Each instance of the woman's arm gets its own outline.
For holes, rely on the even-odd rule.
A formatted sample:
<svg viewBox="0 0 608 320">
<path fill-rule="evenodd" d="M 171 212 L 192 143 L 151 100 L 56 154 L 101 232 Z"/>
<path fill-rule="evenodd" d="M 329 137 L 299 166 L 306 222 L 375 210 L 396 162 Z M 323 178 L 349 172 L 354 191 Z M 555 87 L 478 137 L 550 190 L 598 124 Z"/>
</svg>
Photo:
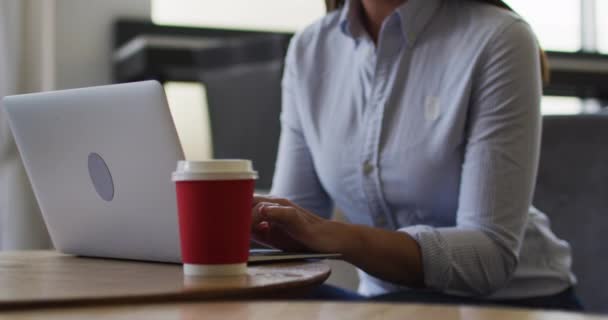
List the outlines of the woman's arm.
<svg viewBox="0 0 608 320">
<path fill-rule="evenodd" d="M 369 273 L 391 282 L 405 285 L 418 287 L 423 285 L 423 273 L 420 249 L 416 241 L 406 233 L 389 231 L 377 228 L 351 224 L 328 220 L 320 217 L 286 199 L 260 196 L 256 196 L 254 200 L 254 231 L 263 238 L 265 236 L 269 244 L 286 250 L 285 243 L 292 247 L 294 242 L 302 244 L 301 249 L 317 252 L 334 253 L 341 253 L 343 259 Z"/>
<path fill-rule="evenodd" d="M 282 95 L 281 132 L 272 186 L 271 195 L 287 198 L 325 218 L 330 218 L 333 208 L 333 203 L 320 183 L 313 163 L 313 159 L 307 143 L 304 137 L 304 131 L 299 117 L 297 89 L 297 67 L 296 62 L 297 58 L 299 34 L 292 39 L 286 56 L 282 82 Z"/>
<path fill-rule="evenodd" d="M 401 229 L 414 237 L 421 246 L 426 285 L 438 290 L 480 295 L 488 295 L 503 287 L 511 278 L 518 264 L 520 250 L 529 213 L 536 177 L 540 145 L 540 99 L 542 90 L 537 41 L 528 25 L 520 19 L 500 28 L 491 39 L 481 58 L 474 81 L 468 120 L 468 132 L 462 172 L 456 226 L 452 228 L 431 228 L 427 226 L 415 226 Z"/>
<path fill-rule="evenodd" d="M 487 295 L 500 288 L 509 280 L 516 267 L 536 175 L 539 148 L 540 126 L 539 103 L 541 88 L 537 42 L 528 26 L 523 21 L 514 21 L 495 34 L 480 64 L 475 82 L 469 119 L 469 129 L 462 175 L 456 227 L 436 228 L 428 226 L 409 226 L 398 231 L 387 231 L 366 227 L 349 225 L 323 220 L 283 199 L 256 198 L 255 212 L 258 217 L 257 230 L 268 233 L 278 229 L 311 250 L 325 252 L 341 252 L 347 260 L 367 272 L 381 279 L 410 286 L 424 285 L 442 291 Z"/>
<path fill-rule="evenodd" d="M 292 40 L 286 56 L 282 82 L 282 95 L 281 132 L 271 193 L 276 196 L 290 199 L 295 203 L 325 218 L 330 218 L 333 207 L 333 203 L 321 185 L 315 170 L 311 153 L 305 139 L 298 112 L 298 100 L 296 87 L 297 79 L 297 74 L 295 61 L 298 50 L 298 34 Z M 263 227 L 266 223 L 260 227 L 259 215 L 255 214 L 258 210 L 254 210 L 252 229 L 252 235 L 257 241 L 291 251 L 304 251 L 306 247 L 293 239 L 280 230 L 276 229 L 271 233 L 267 232 L 267 228 Z"/>
</svg>

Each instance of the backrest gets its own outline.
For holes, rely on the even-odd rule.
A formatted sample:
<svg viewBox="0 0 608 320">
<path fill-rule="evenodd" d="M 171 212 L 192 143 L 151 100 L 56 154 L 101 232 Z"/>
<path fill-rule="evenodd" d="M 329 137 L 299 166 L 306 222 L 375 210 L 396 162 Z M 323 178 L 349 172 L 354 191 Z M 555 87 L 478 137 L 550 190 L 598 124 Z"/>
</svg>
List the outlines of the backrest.
<svg viewBox="0 0 608 320">
<path fill-rule="evenodd" d="M 548 215 L 552 223 L 552 228 L 557 235 L 571 244 L 573 252 L 573 269 L 578 279 L 577 292 L 588 311 L 599 312 L 608 312 L 608 115 L 575 115 L 571 116 L 544 116 L 543 126 L 541 152 L 537 184 L 533 204 Z"/>
<path fill-rule="evenodd" d="M 253 160 L 254 166 L 259 173 L 259 179 L 256 184 L 256 188 L 266 190 L 270 189 L 275 164 L 280 132 L 281 88 L 282 58 L 274 61 L 251 64 L 244 64 L 203 73 L 202 80 L 206 86 L 213 147 L 214 158 L 243 158 Z"/>
</svg>

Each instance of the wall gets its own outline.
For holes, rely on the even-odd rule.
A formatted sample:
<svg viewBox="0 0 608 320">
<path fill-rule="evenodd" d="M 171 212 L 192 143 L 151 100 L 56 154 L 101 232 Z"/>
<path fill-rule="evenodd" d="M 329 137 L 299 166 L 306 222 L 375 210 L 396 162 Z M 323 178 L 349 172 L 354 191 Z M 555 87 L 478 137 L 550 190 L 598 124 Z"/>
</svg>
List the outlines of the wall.
<svg viewBox="0 0 608 320">
<path fill-rule="evenodd" d="M 49 1 L 21 0 L 1 0 L 0 5 L 0 96 L 44 90 L 46 88 L 43 79 L 45 58 L 50 51 L 43 46 L 43 30 L 48 21 L 46 13 L 53 3 Z M 0 250 L 18 250 L 50 247 L 50 241 L 27 177 L 9 128 L 6 116 L 0 108 Z"/>
<path fill-rule="evenodd" d="M 101 0 L 93 1 L 71 0 L 55 0 L 56 4 L 55 11 L 55 81 L 54 85 L 55 89 L 63 89 L 104 84 L 110 83 L 111 79 L 112 35 L 112 22 L 119 17 L 125 17 L 150 18 L 151 7 L 150 0 Z"/>
<path fill-rule="evenodd" d="M 93 1 L 71 0 L 18 0 L 10 1 L 0 0 L 4 10 L 9 7 L 14 8 L 6 28 L 9 42 L 4 47 L 13 49 L 16 54 L 7 62 L 16 69 L 10 80 L 10 88 L 6 86 L 7 94 L 24 93 L 105 84 L 111 82 L 111 57 L 112 23 L 117 17 L 126 16 L 150 18 L 150 0 L 103 0 Z M 50 247 L 50 241 L 14 143 L 7 133 L 6 122 L 0 121 L 2 135 L 0 161 L 0 249 L 9 250 L 45 248 Z M 4 120 L 1 114 L 0 120 Z"/>
</svg>

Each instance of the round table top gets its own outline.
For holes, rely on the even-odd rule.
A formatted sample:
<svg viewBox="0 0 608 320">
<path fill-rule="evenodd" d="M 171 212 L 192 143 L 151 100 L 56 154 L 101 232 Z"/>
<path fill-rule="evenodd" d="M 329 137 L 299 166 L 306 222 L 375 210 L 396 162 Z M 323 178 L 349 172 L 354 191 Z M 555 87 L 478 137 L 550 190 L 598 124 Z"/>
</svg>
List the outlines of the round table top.
<svg viewBox="0 0 608 320">
<path fill-rule="evenodd" d="M 286 295 L 319 285 L 330 275 L 330 267 L 321 261 L 300 261 L 296 262 L 264 264 L 249 266 L 247 275 L 240 276 L 208 278 L 183 276 L 181 264 L 154 263 L 77 257 L 52 251 L 0 252 L 0 310 L 34 307 L 113 303 L 184 301 L 207 299 L 236 299 L 269 298 Z"/>
<path fill-rule="evenodd" d="M 178 319 L 182 320 L 233 319 L 265 320 L 272 319 L 326 319 L 330 320 L 339 319 L 379 319 L 454 320 L 582 320 L 608 319 L 579 313 L 572 313 L 549 311 L 538 311 L 523 309 L 480 308 L 474 307 L 406 304 L 366 303 L 294 302 L 209 302 L 203 303 L 163 304 L 130 306 L 129 305 L 21 311 L 13 311 L 0 313 L 0 319 L 103 319 L 129 319 L 133 320 L 144 319 L 149 320 L 160 319 L 167 320 Z"/>
</svg>

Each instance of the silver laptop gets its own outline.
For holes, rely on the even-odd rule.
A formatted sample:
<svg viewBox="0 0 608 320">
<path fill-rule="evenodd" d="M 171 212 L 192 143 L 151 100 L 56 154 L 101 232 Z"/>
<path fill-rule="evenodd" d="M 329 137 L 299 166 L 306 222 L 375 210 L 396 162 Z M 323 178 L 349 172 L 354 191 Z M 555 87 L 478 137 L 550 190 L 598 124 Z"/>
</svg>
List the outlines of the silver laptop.
<svg viewBox="0 0 608 320">
<path fill-rule="evenodd" d="M 54 246 L 62 252 L 76 255 L 167 262 L 181 262 L 174 185 L 170 178 L 178 160 L 184 158 L 162 86 L 156 80 L 134 83 L 13 96 L 3 98 L 3 106 L 7 111 L 10 125 Z M 330 257 L 336 255 L 308 254 L 288 254 L 266 249 L 252 251 L 250 262 L 259 261 Z"/>
</svg>

